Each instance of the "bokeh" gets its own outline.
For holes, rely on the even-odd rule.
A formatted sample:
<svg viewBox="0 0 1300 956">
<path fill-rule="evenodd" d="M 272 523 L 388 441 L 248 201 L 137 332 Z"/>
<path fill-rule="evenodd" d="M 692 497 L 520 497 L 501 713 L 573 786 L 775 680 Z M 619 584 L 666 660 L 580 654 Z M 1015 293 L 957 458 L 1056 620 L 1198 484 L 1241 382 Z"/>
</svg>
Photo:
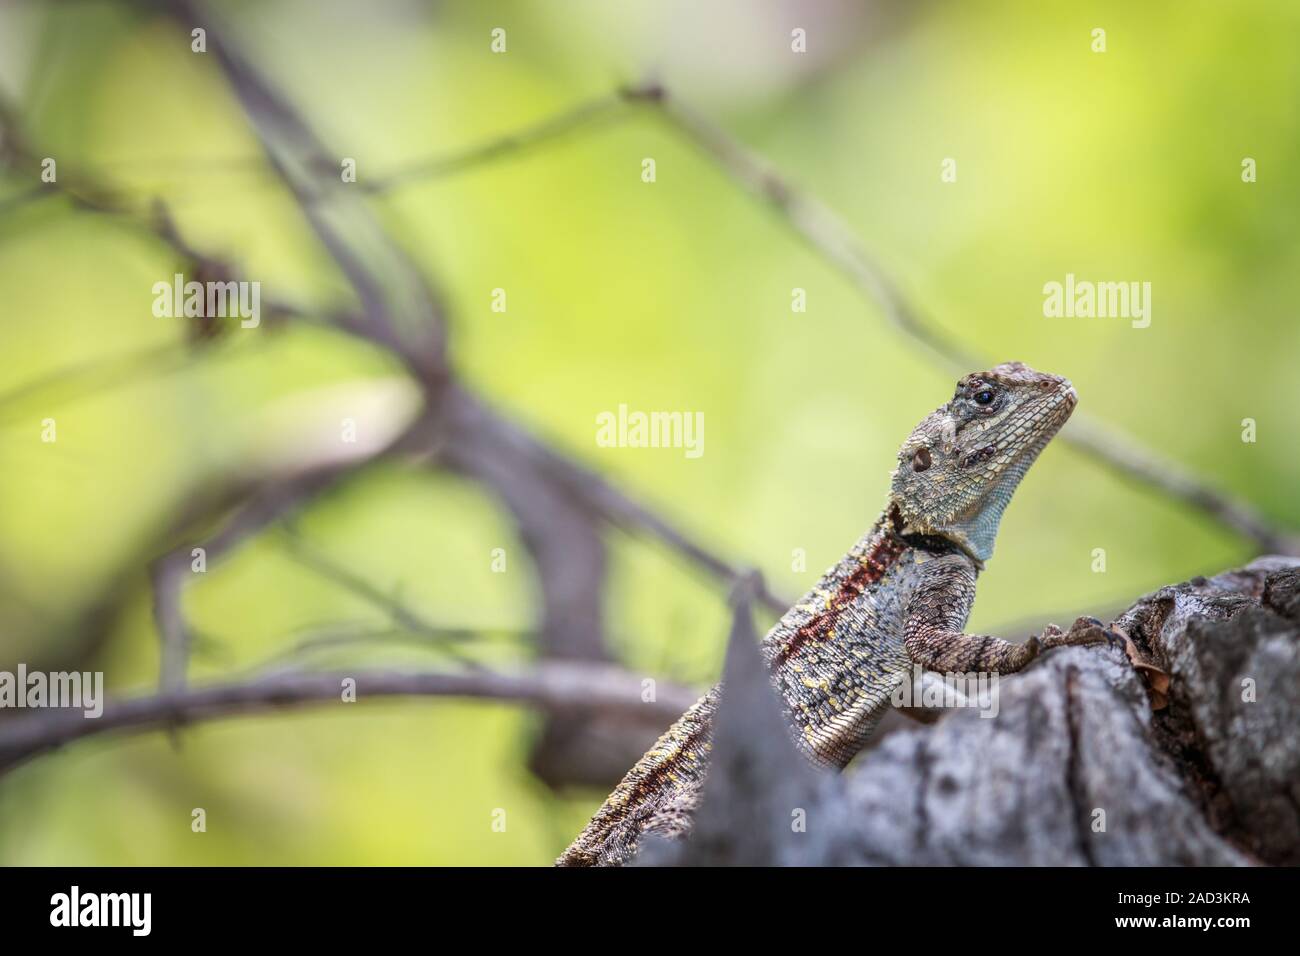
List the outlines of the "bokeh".
<svg viewBox="0 0 1300 956">
<path fill-rule="evenodd" d="M 491 141 L 648 77 L 665 85 L 844 218 L 911 299 L 969 351 L 1070 376 L 1088 413 L 1291 528 L 1300 527 L 1300 320 L 1300 7 L 1290 3 L 784 2 L 303 2 L 214 4 L 250 56 L 364 180 Z M 159 677 L 147 564 L 160 527 L 214 481 L 275 473 L 304 439 L 360 405 L 399 425 L 412 390 L 398 362 L 330 327 L 326 318 L 351 293 L 262 157 L 255 134 L 217 66 L 151 4 L 14 2 L 0 6 L 0 85 L 30 141 L 67 171 L 90 171 L 143 213 L 159 198 L 189 242 L 227 258 L 271 296 L 314 310 L 322 321 L 228 330 L 219 347 L 190 361 L 130 364 L 127 357 L 184 343 L 187 319 L 154 317 L 151 287 L 179 269 L 174 252 L 121 217 L 98 214 L 57 195 L 22 199 L 36 182 L 12 168 L 0 178 L 0 669 L 56 661 L 104 671 L 112 692 L 146 691 Z M 380 219 L 446 296 L 453 367 L 509 416 L 791 596 L 809 586 L 878 515 L 897 446 L 918 419 L 950 396 L 953 382 L 826 261 L 708 159 L 644 109 L 531 149 L 482 158 L 373 197 Z M 548 788 L 527 767 L 541 717 L 513 703 L 412 699 L 302 710 L 80 742 L 0 776 L 0 864 L 547 864 L 605 796 L 599 787 Z M 970 626 L 1008 636 L 1124 607 L 1145 590 L 1249 560 L 1255 545 L 1193 509 L 1054 444 L 1029 475 L 1008 512 Z M 296 517 L 294 534 L 431 620 L 483 633 L 471 651 L 490 666 L 526 666 L 533 658 L 538 586 L 519 532 L 496 499 L 463 477 L 393 461 L 339 485 Z M 444 653 L 414 640 L 301 645 L 332 629 L 382 629 L 384 612 L 298 561 L 282 528 L 251 538 L 187 588 L 184 610 L 197 636 L 190 679 L 201 683 L 275 660 L 311 666 L 452 666 Z M 726 589 L 659 543 L 610 528 L 605 627 L 616 658 L 635 672 L 702 687 L 718 676 L 727 629 Z M 598 446 L 595 416 L 619 407 L 703 412 L 705 453 Z M 1066 278 L 1151 282 L 1151 323 L 1043 316 L 1043 285 Z M 191 832 L 191 808 L 207 809 L 207 833 Z M 492 29 L 506 30 L 507 53 L 490 50 Z M 793 29 L 806 30 L 807 52 L 791 51 Z M 59 440 L 42 443 L 42 421 L 53 418 Z M 794 288 L 806 290 L 806 312 L 791 311 Z M 492 310 L 493 289 L 507 290 L 507 311 Z"/>
</svg>

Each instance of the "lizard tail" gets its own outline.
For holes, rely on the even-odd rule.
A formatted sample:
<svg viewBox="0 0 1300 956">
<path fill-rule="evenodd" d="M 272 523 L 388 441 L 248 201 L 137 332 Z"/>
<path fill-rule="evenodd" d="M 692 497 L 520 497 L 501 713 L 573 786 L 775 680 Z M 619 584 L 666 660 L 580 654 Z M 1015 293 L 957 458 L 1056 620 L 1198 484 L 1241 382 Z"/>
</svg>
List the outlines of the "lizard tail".
<svg viewBox="0 0 1300 956">
<path fill-rule="evenodd" d="M 582 832 L 557 860 L 556 866 L 600 866 L 621 865 L 635 854 L 640 835 L 647 832 L 675 838 L 689 834 L 706 773 L 714 720 L 721 692 L 719 683 L 687 710 L 625 776 Z"/>
</svg>

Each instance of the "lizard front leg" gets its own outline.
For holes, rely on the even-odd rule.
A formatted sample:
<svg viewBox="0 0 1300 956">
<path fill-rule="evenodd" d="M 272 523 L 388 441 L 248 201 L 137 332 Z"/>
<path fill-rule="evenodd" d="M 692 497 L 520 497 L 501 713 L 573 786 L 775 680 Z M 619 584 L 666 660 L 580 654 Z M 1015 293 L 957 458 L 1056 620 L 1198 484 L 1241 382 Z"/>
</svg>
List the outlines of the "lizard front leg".
<svg viewBox="0 0 1300 956">
<path fill-rule="evenodd" d="M 977 570 L 972 560 L 963 554 L 953 553 L 927 559 L 920 567 L 920 576 L 907 605 L 904 622 L 904 642 L 909 658 L 920 667 L 943 673 L 995 672 L 1009 673 L 1021 670 L 1044 650 L 1061 646 L 1075 646 L 1114 641 L 1118 638 L 1095 618 L 1079 618 L 1067 633 L 1050 624 L 1041 635 L 1019 644 L 989 636 L 969 634 L 962 632 L 974 599 Z"/>
</svg>

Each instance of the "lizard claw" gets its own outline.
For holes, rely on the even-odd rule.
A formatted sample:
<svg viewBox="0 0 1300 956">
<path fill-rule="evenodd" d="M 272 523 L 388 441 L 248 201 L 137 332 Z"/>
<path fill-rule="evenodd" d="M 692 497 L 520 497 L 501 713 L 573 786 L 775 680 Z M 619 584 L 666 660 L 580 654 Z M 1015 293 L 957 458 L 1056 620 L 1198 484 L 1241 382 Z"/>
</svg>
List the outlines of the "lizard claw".
<svg viewBox="0 0 1300 956">
<path fill-rule="evenodd" d="M 1072 630 L 1077 629 L 1093 632 L 1099 632 L 1109 646 L 1124 648 L 1124 638 L 1116 631 L 1097 618 L 1090 616 L 1084 616 L 1077 619 Z"/>
<path fill-rule="evenodd" d="M 1072 630 L 1086 631 L 1092 633 L 1099 632 L 1109 646 L 1123 648 L 1125 644 L 1125 639 L 1121 634 L 1098 619 L 1090 616 L 1085 616 L 1077 619 Z"/>
<path fill-rule="evenodd" d="M 1044 630 L 1042 636 L 1042 645 L 1044 649 L 1068 646 L 1083 646 L 1105 642 L 1112 646 L 1123 646 L 1122 638 L 1097 618 L 1089 616 L 1077 618 L 1067 633 L 1054 625 L 1048 625 Z"/>
</svg>

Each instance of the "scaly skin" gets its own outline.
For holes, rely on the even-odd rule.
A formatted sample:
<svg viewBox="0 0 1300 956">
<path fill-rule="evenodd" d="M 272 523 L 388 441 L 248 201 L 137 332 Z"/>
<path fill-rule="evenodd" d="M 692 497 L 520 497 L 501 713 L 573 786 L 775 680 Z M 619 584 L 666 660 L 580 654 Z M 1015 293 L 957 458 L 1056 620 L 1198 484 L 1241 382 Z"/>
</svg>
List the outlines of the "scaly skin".
<svg viewBox="0 0 1300 956">
<path fill-rule="evenodd" d="M 1017 362 L 963 377 L 952 400 L 925 418 L 900 449 L 888 505 L 874 525 L 769 632 L 761 647 L 799 748 L 814 764 L 839 770 L 861 749 L 888 706 L 895 687 L 911 678 L 913 664 L 938 672 L 1015 672 L 1050 647 L 1101 642 L 1111 637 L 1096 619 L 1080 618 L 1067 634 L 1053 626 L 1022 644 L 962 632 L 973 603 L 976 578 L 991 554 L 1000 518 L 1023 474 L 1072 413 L 1078 398 L 1068 380 L 1036 371 Z M 714 715 L 720 701 L 721 685 L 715 686 L 681 717 L 628 773 L 580 835 L 558 860 L 557 865 L 618 865 L 631 859 L 644 832 L 678 837 L 689 832 L 707 770 Z"/>
</svg>

